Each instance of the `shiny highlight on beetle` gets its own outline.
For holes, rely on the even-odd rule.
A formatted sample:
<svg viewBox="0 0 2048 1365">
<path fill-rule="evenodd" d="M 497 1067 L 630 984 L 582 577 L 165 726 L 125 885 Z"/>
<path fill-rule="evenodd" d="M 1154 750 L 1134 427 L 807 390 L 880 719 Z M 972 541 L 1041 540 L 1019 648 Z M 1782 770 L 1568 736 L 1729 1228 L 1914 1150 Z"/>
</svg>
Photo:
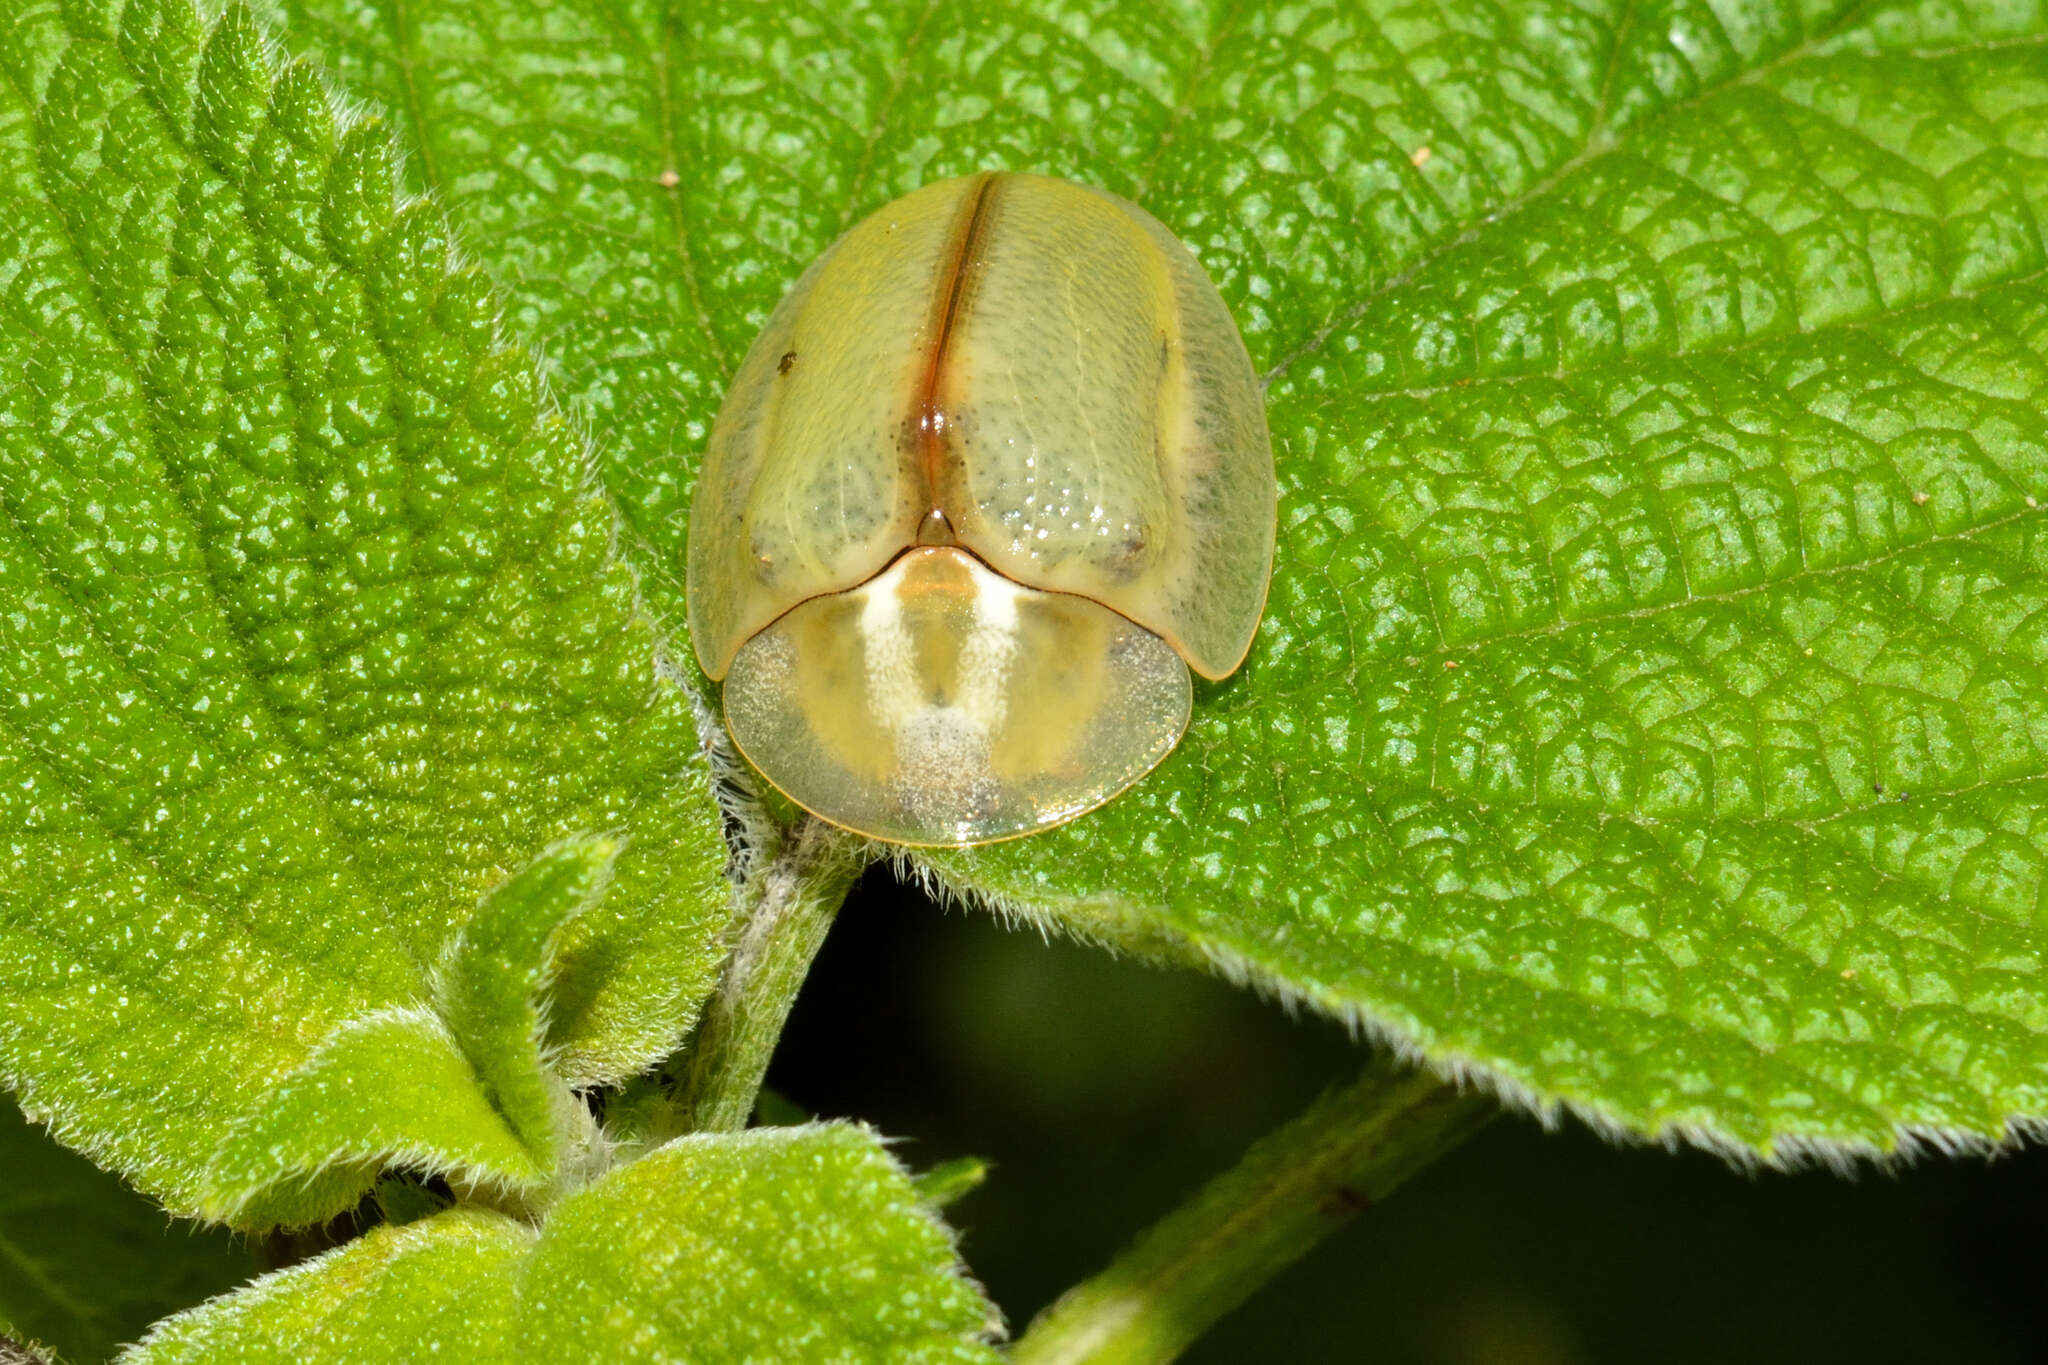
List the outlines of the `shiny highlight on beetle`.
<svg viewBox="0 0 2048 1365">
<path fill-rule="evenodd" d="M 1185 725 L 1192 698 L 1188 669 L 1159 638 L 1087 599 L 1026 588 L 1005 580 L 956 547 L 918 547 L 861 588 L 804 602 L 742 646 L 725 689 L 727 723 L 740 750 L 797 804 L 824 815 L 859 807 L 864 834 L 906 844 L 965 844 L 1010 837 L 1072 819 L 1134 781 L 1169 753 Z"/>
</svg>

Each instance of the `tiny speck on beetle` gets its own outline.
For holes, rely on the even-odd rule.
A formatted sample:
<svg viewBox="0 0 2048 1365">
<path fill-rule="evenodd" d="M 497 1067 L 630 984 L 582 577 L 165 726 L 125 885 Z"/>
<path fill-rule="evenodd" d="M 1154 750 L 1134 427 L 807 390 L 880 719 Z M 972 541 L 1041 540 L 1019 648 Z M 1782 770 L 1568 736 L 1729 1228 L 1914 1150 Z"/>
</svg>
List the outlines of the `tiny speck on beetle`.
<svg viewBox="0 0 2048 1365">
<path fill-rule="evenodd" d="M 1841 979 L 1845 981 L 1853 981 L 1857 975 L 1855 968 L 1843 968 L 1840 973 Z"/>
<path fill-rule="evenodd" d="M 680 175 L 674 168 L 662 169 L 656 178 L 659 185 L 665 188 L 673 188 L 680 184 Z"/>
<path fill-rule="evenodd" d="M 781 356 L 777 368 L 779 374 L 786 374 L 790 372 L 796 362 L 797 354 L 793 351 L 788 351 Z"/>
<path fill-rule="evenodd" d="M 1431 148 L 1427 145 L 1423 145 L 1416 148 L 1411 155 L 1411 162 L 1415 167 L 1420 168 L 1430 160 L 1433 154 Z"/>
</svg>

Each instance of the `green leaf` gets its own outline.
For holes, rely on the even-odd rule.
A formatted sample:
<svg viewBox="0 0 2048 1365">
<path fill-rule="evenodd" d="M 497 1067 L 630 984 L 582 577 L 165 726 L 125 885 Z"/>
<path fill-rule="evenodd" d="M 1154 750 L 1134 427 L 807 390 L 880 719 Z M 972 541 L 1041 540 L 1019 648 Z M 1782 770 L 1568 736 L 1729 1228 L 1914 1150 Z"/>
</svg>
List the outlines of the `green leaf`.
<svg viewBox="0 0 2048 1365">
<path fill-rule="evenodd" d="M 557 1173 L 542 1153 L 527 1147 L 513 1117 L 493 1105 L 489 1089 L 443 1020 L 426 1009 L 396 1008 L 350 1018 L 318 1045 L 304 1063 L 276 1080 L 257 1106 L 216 1143 L 197 1198 L 200 1214 L 241 1226 L 307 1226 L 346 1208 L 373 1186 L 386 1163 L 418 1170 L 460 1172 L 466 1179 L 521 1196 L 542 1190 Z"/>
<path fill-rule="evenodd" d="M 602 1147 L 588 1113 L 546 1058 L 540 1000 L 553 981 L 559 940 L 602 895 L 621 845 L 612 838 L 569 838 L 549 850 L 485 897 L 477 912 L 449 941 L 430 983 L 433 1009 L 396 1008 L 352 1019 L 340 1026 L 215 1148 L 202 1208 L 211 1216 L 247 1226 L 312 1222 L 366 1189 L 387 1160 L 427 1170 L 458 1166 L 467 1180 L 532 1200 L 552 1182 L 576 1183 L 602 1162 Z"/>
<path fill-rule="evenodd" d="M 951 1159 L 918 1174 L 913 1181 L 919 1196 L 936 1209 L 946 1208 L 984 1183 L 991 1168 L 986 1160 L 972 1156 Z"/>
<path fill-rule="evenodd" d="M 560 941 L 573 922 L 602 899 L 621 845 L 611 838 L 571 838 L 551 849 L 486 897 L 478 912 L 449 943 L 433 985 L 438 1011 L 476 1072 L 491 1103 L 528 1149 L 552 1166 L 560 1140 L 587 1127 L 587 1112 L 552 1071 L 545 1055 L 545 1027 L 539 1003 L 559 968 Z"/>
<path fill-rule="evenodd" d="M 115 1178 L 60 1147 L 23 1120 L 14 1104 L 0 1097 L 0 1296 L 0 1336 L 40 1342 L 79 1365 L 108 1358 L 122 1341 L 139 1338 L 152 1321 L 228 1289 L 256 1272 L 254 1257 L 223 1233 L 177 1226 Z"/>
<path fill-rule="evenodd" d="M 1133 793 L 1059 834 L 918 862 L 950 888 L 1087 936 L 1211 967 L 1352 1019 L 1417 1055 L 1546 1109 L 1562 1104 L 1610 1127 L 1770 1158 L 1997 1139 L 2048 1114 L 2042 882 L 2048 866 L 2048 652 L 2035 619 L 2048 593 L 2044 196 L 2048 196 L 2048 56 L 2037 11 L 1982 3 L 1562 3 L 1405 9 L 1224 3 L 517 5 L 500 0 L 289 0 L 289 36 L 391 111 L 421 152 L 408 166 L 442 200 L 549 360 L 551 380 L 606 436 L 601 466 L 645 552 L 650 596 L 677 617 L 685 490 L 724 377 L 783 288 L 856 216 L 923 181 L 988 165 L 1070 174 L 1140 199 L 1197 249 L 1233 306 L 1269 388 L 1282 491 L 1280 555 L 1267 622 L 1246 670 L 1203 694 L 1181 750 Z"/>
<path fill-rule="evenodd" d="M 175 1361 L 408 1362 L 435 1356 L 451 1360 L 756 1361 L 995 1362 L 983 1339 L 996 1328 L 990 1308 L 960 1271 L 947 1234 L 872 1134 L 844 1124 L 679 1139 L 557 1203 L 540 1226 L 475 1209 L 455 1209 L 368 1236 L 163 1323 L 125 1360 L 160 1365 Z"/>
<path fill-rule="evenodd" d="M 340 116 L 308 66 L 274 63 L 244 10 L 206 30 L 186 0 L 137 0 L 117 10 L 6 0 L 0 12 L 0 718 L 0 1073 L 36 1118 L 175 1208 L 263 1221 L 321 1219 L 352 1202 L 391 1158 L 515 1187 L 560 1173 L 535 1114 L 566 1086 L 617 1080 L 672 1050 L 709 987 L 729 906 L 723 841 L 688 697 L 673 686 L 577 434 L 552 407 L 526 355 L 502 336 L 488 282 L 453 255 L 439 209 L 398 197 L 387 130 Z M 620 847 L 605 889 L 587 866 L 551 890 L 506 878 L 579 832 Z"/>
</svg>

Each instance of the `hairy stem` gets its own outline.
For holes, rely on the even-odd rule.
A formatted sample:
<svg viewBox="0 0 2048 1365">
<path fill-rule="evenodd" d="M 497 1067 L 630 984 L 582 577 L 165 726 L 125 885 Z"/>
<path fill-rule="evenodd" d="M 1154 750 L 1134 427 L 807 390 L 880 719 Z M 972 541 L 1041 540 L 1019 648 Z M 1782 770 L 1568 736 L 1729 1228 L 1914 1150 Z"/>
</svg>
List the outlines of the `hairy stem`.
<svg viewBox="0 0 2048 1365">
<path fill-rule="evenodd" d="M 1359 1080 L 1324 1097 L 1303 1115 L 1255 1143 L 1241 1162 L 1144 1233 L 1103 1272 L 1075 1287 L 1036 1319 L 1011 1353 L 1012 1365 L 1130 1365 L 1171 1360 L 1210 1325 L 1368 1205 L 1483 1125 L 1497 1110 L 1492 1100 L 1459 1091 L 1430 1076 L 1381 1060 L 1371 1065 Z"/>
<path fill-rule="evenodd" d="M 796 996 L 840 906 L 864 864 L 858 841 L 816 819 L 806 819 L 755 880 L 751 903 L 718 990 L 707 1009 L 684 1068 L 680 1090 L 683 1131 L 734 1131 L 745 1127 L 751 1117 L 768 1064 Z"/>
</svg>

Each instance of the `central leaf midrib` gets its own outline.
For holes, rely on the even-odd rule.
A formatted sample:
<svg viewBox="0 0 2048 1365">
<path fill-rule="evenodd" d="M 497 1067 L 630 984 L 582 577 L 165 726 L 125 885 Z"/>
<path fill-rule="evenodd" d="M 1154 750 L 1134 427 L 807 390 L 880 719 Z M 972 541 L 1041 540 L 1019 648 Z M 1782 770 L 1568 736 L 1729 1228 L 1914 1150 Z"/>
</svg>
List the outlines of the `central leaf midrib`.
<svg viewBox="0 0 2048 1365">
<path fill-rule="evenodd" d="M 703 338 L 717 372 L 720 388 L 730 379 L 733 368 L 706 306 L 692 248 L 691 226 L 683 201 L 681 180 L 666 188 L 664 198 L 674 222 L 675 250 L 698 331 Z M 661 27 L 660 61 L 655 66 L 656 96 L 660 113 L 660 136 L 664 171 L 683 173 L 676 152 L 674 129 L 676 104 L 672 80 L 682 16 L 677 4 L 663 3 L 657 21 Z M 616 13 L 612 0 L 599 0 L 601 9 L 627 43 L 628 51 L 642 51 L 640 45 L 631 41 L 624 18 Z"/>
<path fill-rule="evenodd" d="M 1194 110 L 1196 94 L 1223 42 L 1241 20 L 1247 0 L 1228 0 L 1227 6 L 1215 20 L 1206 39 L 1196 46 L 1183 80 L 1181 92 L 1175 103 L 1166 109 L 1166 117 L 1152 150 L 1135 176 L 1130 197 L 1136 202 L 1143 203 L 1160 163 L 1186 118 Z"/>
<path fill-rule="evenodd" d="M 906 84 L 929 20 L 939 7 L 940 0 L 924 0 L 906 37 L 898 59 L 891 70 L 888 88 L 879 102 L 864 134 L 860 158 L 853 169 L 845 202 L 833 235 L 838 235 L 851 226 L 861 205 L 866 179 L 871 169 L 874 153 L 886 131 L 896 102 Z"/>
<path fill-rule="evenodd" d="M 21 728 L 11 710 L 0 709 L 0 729 L 13 738 L 18 761 L 31 764 L 67 793 L 76 804 L 78 816 L 110 842 L 125 849 L 138 865 L 148 869 L 167 887 L 177 888 L 180 895 L 223 914 L 286 960 L 298 955 L 306 947 L 303 939 L 282 940 L 260 917 L 249 914 L 245 906 L 220 900 L 188 870 L 168 865 L 162 852 L 142 846 L 128 829 L 118 829 L 103 820 L 95 793 L 80 786 L 50 754 L 44 751 L 38 739 Z M 0 499 L 0 516 L 4 516 L 16 539 L 38 563 L 43 581 L 71 605 L 71 613 L 113 667 L 120 667 L 120 653 L 99 629 L 61 574 L 56 574 L 30 539 L 22 535 L 17 513 L 5 499 Z M 369 955 L 351 955 L 343 957 L 333 973 L 362 993 L 372 983 L 363 973 L 376 961 Z M 126 670 L 123 674 L 169 718 L 177 713 L 149 678 Z M 278 746 L 267 746 L 231 756 L 233 768 L 247 767 L 249 760 L 283 756 Z M 319 792 L 301 784 L 296 788 L 319 800 Z M 65 940 L 64 947 L 78 952 L 80 945 Z"/>
</svg>

